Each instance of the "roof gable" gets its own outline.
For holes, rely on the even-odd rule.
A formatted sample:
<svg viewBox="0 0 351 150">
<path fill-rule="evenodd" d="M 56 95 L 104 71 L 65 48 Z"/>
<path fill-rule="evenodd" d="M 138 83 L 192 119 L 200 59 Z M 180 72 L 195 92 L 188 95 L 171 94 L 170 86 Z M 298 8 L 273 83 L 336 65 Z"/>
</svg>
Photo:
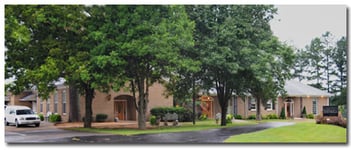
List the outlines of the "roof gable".
<svg viewBox="0 0 351 150">
<path fill-rule="evenodd" d="M 333 95 L 327 92 L 316 88 L 302 83 L 294 80 L 288 80 L 290 81 L 286 81 L 284 88 L 287 92 L 288 97 L 289 96 L 298 97 L 308 97 L 306 96 L 317 97 L 322 96 L 329 97 Z"/>
</svg>

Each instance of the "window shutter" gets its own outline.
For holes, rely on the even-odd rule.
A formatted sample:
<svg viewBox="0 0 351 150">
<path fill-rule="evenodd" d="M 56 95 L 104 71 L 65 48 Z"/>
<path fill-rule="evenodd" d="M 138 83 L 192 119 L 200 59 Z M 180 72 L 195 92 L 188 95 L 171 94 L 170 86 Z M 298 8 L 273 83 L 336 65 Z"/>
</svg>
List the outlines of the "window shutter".
<svg viewBox="0 0 351 150">
<path fill-rule="evenodd" d="M 275 110 L 275 100 L 272 100 L 272 110 Z"/>
<path fill-rule="evenodd" d="M 248 99 L 248 110 L 252 110 L 250 109 L 251 107 L 251 99 L 248 98 L 247 101 Z"/>
</svg>

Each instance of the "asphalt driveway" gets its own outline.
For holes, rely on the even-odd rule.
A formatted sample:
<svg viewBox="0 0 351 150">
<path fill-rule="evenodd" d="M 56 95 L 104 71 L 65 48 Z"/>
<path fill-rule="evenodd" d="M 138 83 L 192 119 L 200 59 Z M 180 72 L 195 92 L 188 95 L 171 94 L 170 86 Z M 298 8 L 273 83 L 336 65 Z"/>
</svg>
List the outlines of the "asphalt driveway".
<svg viewBox="0 0 351 150">
<path fill-rule="evenodd" d="M 292 125 L 296 123 L 290 122 L 268 122 L 270 123 L 265 123 L 254 125 L 234 127 L 228 128 L 214 129 L 202 131 L 183 132 L 175 133 L 148 134 L 140 135 L 127 136 L 117 135 L 106 135 L 84 136 L 78 136 L 46 140 L 42 143 L 75 143 L 80 144 L 84 143 L 99 144 L 104 144 L 108 143 L 113 144 L 173 144 L 196 143 L 223 143 L 223 141 L 233 135 L 238 135 L 238 134 L 254 132 L 270 128 Z"/>
</svg>

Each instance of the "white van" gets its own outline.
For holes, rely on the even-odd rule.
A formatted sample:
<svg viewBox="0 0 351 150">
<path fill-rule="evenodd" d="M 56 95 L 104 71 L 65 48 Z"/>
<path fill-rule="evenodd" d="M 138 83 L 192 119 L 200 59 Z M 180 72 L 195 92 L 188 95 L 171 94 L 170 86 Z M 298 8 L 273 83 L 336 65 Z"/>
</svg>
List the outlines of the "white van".
<svg viewBox="0 0 351 150">
<path fill-rule="evenodd" d="M 5 125 L 7 126 L 10 124 L 15 124 L 17 128 L 18 127 L 21 125 L 32 125 L 32 124 L 39 128 L 40 124 L 40 120 L 39 116 L 32 111 L 29 107 L 23 106 L 7 106 L 5 110 Z"/>
</svg>

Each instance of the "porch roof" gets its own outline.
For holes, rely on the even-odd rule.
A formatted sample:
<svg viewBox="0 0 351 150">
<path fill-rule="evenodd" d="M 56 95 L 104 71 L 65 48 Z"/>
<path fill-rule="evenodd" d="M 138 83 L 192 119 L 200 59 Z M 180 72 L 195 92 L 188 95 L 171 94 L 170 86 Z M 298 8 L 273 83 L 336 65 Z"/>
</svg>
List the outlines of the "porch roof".
<svg viewBox="0 0 351 150">
<path fill-rule="evenodd" d="M 10 101 L 10 96 L 8 95 L 5 96 L 5 101 L 8 102 Z"/>
<path fill-rule="evenodd" d="M 316 88 L 302 83 L 298 81 L 292 80 L 288 80 L 290 81 L 286 81 L 284 88 L 287 92 L 288 97 L 289 96 L 296 97 L 308 97 L 306 96 L 317 97 L 322 96 L 329 97 L 333 95 L 327 92 Z"/>
<path fill-rule="evenodd" d="M 20 99 L 20 101 L 36 101 L 36 95 L 32 93 L 33 94 L 30 94 Z"/>
<path fill-rule="evenodd" d="M 309 97 L 307 96 L 316 97 L 321 97 L 319 96 L 328 97 L 333 96 L 333 95 L 327 92 L 316 88 L 302 83 L 298 81 L 292 80 L 288 80 L 290 81 L 286 81 L 285 84 L 284 88 L 287 92 L 287 95 L 291 97 Z M 210 90 L 209 88 L 208 94 L 211 96 L 215 96 L 217 95 L 217 91 L 215 88 L 211 88 Z M 197 94 L 202 95 L 206 92 L 205 90 L 202 90 Z M 252 95 L 249 93 L 244 94 L 248 96 Z M 234 92 L 233 95 L 236 95 Z"/>
</svg>

